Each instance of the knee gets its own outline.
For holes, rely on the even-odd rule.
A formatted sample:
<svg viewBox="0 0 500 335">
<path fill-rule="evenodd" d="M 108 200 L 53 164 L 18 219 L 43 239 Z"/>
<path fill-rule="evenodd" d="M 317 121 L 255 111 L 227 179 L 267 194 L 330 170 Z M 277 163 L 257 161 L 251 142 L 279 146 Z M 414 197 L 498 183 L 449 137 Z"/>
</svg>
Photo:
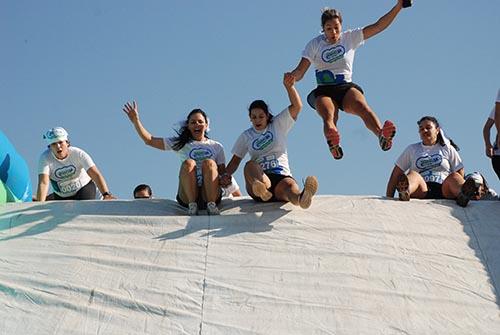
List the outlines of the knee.
<svg viewBox="0 0 500 335">
<path fill-rule="evenodd" d="M 244 169 L 245 172 L 251 170 L 249 169 L 254 169 L 258 166 L 260 166 L 254 161 L 250 160 L 245 164 Z"/>
<path fill-rule="evenodd" d="M 188 159 L 184 161 L 181 166 L 181 171 L 188 173 L 192 172 L 196 170 L 196 162 L 192 159 Z"/>
<path fill-rule="evenodd" d="M 215 161 L 211 159 L 204 159 L 202 163 L 202 169 L 203 173 L 214 170 L 217 170 L 217 165 Z"/>
</svg>

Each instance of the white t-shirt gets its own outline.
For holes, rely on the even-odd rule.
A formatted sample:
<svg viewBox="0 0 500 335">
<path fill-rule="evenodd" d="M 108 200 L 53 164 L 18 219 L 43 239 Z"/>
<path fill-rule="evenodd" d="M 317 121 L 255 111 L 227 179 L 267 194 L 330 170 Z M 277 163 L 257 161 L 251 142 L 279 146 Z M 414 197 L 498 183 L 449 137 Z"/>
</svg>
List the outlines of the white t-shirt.
<svg viewBox="0 0 500 335">
<path fill-rule="evenodd" d="M 363 28 L 358 28 L 353 30 L 349 30 L 342 32 L 338 43 L 334 44 L 328 43 L 324 34 L 317 36 L 308 43 L 302 53 L 302 57 L 307 59 L 316 67 L 316 79 L 318 85 L 325 85 L 336 84 L 346 82 L 352 82 L 352 73 L 355 50 L 364 43 Z"/>
<path fill-rule="evenodd" d="M 448 144 L 442 146 L 438 143 L 431 146 L 426 146 L 419 142 L 407 147 L 399 157 L 396 162 L 397 166 L 404 171 L 411 170 L 418 172 L 426 182 L 434 182 L 442 184 L 446 177 L 453 172 L 456 172 L 463 168 L 462 160 L 454 147 Z"/>
<path fill-rule="evenodd" d="M 272 121 L 263 131 L 257 131 L 252 127 L 244 131 L 238 138 L 232 149 L 232 153 L 242 159 L 249 153 L 250 159 L 257 162 L 266 173 L 270 173 L 291 176 L 291 172 L 289 167 L 286 143 L 288 133 L 294 124 L 295 120 L 291 116 L 288 107 L 272 119 Z"/>
<path fill-rule="evenodd" d="M 42 153 L 39 159 L 38 170 L 38 174 L 43 174 L 48 175 L 54 192 L 61 197 L 70 197 L 74 195 L 83 187 L 89 183 L 92 180 L 86 171 L 95 165 L 91 157 L 86 152 L 79 148 L 71 146 L 68 149 L 69 152 L 67 157 L 62 160 L 57 159 L 49 148 Z"/>
<path fill-rule="evenodd" d="M 176 152 L 179 156 L 181 163 L 188 159 L 192 159 L 195 160 L 197 169 L 196 173 L 197 175 L 197 182 L 198 186 L 201 186 L 203 181 L 202 174 L 202 161 L 206 159 L 211 159 L 215 161 L 217 165 L 225 164 L 225 158 L 223 146 L 218 142 L 211 139 L 206 139 L 202 141 L 192 141 L 185 144 L 183 148 Z M 173 143 L 173 138 L 164 138 L 165 150 L 172 150 Z"/>
<path fill-rule="evenodd" d="M 498 148 L 496 144 L 497 144 L 496 138 L 495 137 L 495 142 L 493 146 L 494 148 L 494 155 L 496 156 L 500 156 L 500 148 Z M 492 110 L 488 118 L 494 121 L 495 119 L 495 114 L 496 106 L 493 106 Z M 499 88 L 497 95 L 495 103 L 500 103 L 500 90 Z M 498 133 L 497 131 L 497 135 L 498 137 Z"/>
</svg>

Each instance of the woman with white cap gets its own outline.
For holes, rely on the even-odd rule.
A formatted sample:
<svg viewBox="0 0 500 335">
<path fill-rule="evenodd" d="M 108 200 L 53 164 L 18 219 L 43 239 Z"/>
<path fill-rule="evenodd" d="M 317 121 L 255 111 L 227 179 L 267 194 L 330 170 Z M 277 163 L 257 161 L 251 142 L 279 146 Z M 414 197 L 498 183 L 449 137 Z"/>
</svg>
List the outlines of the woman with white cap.
<svg viewBox="0 0 500 335">
<path fill-rule="evenodd" d="M 457 152 L 458 148 L 453 141 L 445 137 L 436 118 L 429 116 L 424 116 L 418 122 L 420 137 L 422 141 L 409 145 L 399 157 L 396 162 L 388 183 L 386 193 L 386 197 L 393 197 L 395 190 L 399 190 L 399 200 L 407 201 L 411 198 L 426 199 L 456 199 L 459 205 L 465 207 L 477 190 L 473 179 L 465 181 L 464 176 L 464 169 L 461 158 Z"/>
<path fill-rule="evenodd" d="M 104 178 L 90 156 L 84 151 L 76 147 L 70 146 L 67 130 L 61 127 L 50 128 L 42 137 L 47 141 L 48 149 L 43 152 L 40 157 L 38 167 L 38 187 L 36 201 L 55 200 L 94 200 L 96 197 L 96 185 L 102 195 L 104 200 L 116 199 L 110 192 Z M 50 184 L 54 192 L 47 196 Z"/>
</svg>

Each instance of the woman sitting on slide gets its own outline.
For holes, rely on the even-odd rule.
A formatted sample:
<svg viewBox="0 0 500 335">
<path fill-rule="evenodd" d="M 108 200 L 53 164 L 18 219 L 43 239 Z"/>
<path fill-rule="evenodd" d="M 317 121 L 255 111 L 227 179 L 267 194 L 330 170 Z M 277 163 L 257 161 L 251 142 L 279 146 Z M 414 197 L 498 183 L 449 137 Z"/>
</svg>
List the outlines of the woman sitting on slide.
<svg viewBox="0 0 500 335">
<path fill-rule="evenodd" d="M 473 179 L 464 180 L 464 168 L 460 157 L 457 151 L 458 147 L 450 140 L 445 137 L 436 118 L 429 116 L 425 116 L 417 122 L 421 141 L 407 147 L 397 160 L 387 185 L 386 196 L 393 197 L 395 190 L 398 190 L 400 200 L 407 201 L 411 198 L 426 199 L 456 199 L 458 205 L 465 207 L 469 201 L 478 190 Z"/>
</svg>

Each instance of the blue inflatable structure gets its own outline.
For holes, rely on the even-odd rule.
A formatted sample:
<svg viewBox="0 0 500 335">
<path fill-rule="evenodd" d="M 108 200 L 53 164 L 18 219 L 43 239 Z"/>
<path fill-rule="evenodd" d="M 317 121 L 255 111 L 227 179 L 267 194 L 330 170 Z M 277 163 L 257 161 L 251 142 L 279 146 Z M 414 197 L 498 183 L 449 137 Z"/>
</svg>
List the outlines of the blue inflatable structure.
<svg viewBox="0 0 500 335">
<path fill-rule="evenodd" d="M 11 202 L 27 202 L 32 200 L 32 186 L 28 167 L 25 161 L 17 152 L 14 147 L 1 130 L 0 133 L 0 203 Z"/>
</svg>

